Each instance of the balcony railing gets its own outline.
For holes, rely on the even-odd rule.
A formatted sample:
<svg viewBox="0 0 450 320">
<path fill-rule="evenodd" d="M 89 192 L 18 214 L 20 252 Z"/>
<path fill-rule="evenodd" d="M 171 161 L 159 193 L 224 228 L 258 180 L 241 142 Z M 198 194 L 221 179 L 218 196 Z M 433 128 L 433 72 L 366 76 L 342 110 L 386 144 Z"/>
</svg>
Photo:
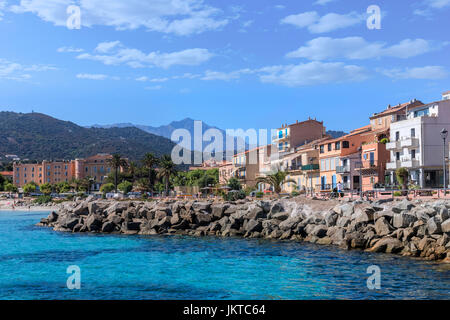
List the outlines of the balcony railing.
<svg viewBox="0 0 450 320">
<path fill-rule="evenodd" d="M 390 170 L 394 170 L 400 168 L 401 164 L 401 162 L 399 161 L 396 161 L 392 162 L 388 162 L 386 165 L 386 169 Z"/>
<path fill-rule="evenodd" d="M 272 136 L 272 141 L 281 140 L 289 138 L 290 136 L 289 134 L 285 135 L 287 134 L 283 134 L 282 136 L 276 135 Z"/>
<path fill-rule="evenodd" d="M 400 143 L 401 147 L 410 148 L 417 148 L 419 145 L 419 139 L 414 137 L 409 137 L 411 138 L 406 138 L 401 140 Z"/>
<path fill-rule="evenodd" d="M 347 166 L 337 166 L 336 169 L 336 173 L 340 174 L 349 173 L 350 171 L 350 166 L 346 165 Z"/>
<path fill-rule="evenodd" d="M 401 148 L 400 143 L 400 141 L 391 141 L 393 142 L 388 142 L 386 145 L 386 149 L 389 150 L 394 150 L 399 149 Z"/>
<path fill-rule="evenodd" d="M 319 169 L 319 164 L 308 164 L 310 165 L 305 165 L 301 167 L 301 170 L 306 171 L 320 170 Z"/>
</svg>

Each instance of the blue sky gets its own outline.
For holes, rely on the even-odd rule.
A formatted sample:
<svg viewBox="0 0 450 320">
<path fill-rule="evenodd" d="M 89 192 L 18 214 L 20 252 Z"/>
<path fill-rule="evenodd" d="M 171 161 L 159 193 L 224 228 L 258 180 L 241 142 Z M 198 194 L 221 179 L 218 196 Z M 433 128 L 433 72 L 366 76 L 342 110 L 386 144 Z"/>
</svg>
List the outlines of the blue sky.
<svg viewBox="0 0 450 320">
<path fill-rule="evenodd" d="M 450 89 L 450 38 L 450 0 L 387 1 L 299 0 L 276 1 L 128 0 L 0 0 L 0 109 L 21 112 L 40 112 L 83 125 L 128 122 L 155 126 L 190 117 L 224 128 L 271 128 L 311 117 L 323 120 L 328 129 L 347 131 L 368 124 L 371 113 L 381 111 L 389 104 L 394 105 L 416 98 L 426 102 L 438 100 L 442 92 Z M 381 29 L 368 30 L 366 23 L 369 5 L 378 5 L 382 12 Z M 69 29 L 67 8 L 71 5 L 79 6 L 81 14 L 81 29 Z"/>
</svg>

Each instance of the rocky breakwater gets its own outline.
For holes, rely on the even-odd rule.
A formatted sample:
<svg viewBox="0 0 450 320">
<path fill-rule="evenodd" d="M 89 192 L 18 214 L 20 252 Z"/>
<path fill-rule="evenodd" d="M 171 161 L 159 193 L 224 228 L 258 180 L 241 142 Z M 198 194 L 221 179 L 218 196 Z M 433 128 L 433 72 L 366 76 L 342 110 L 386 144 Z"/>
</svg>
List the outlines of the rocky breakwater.
<svg viewBox="0 0 450 320">
<path fill-rule="evenodd" d="M 404 201 L 382 200 L 373 202 L 333 200 L 313 200 L 300 197 L 273 201 L 256 201 L 244 200 L 223 203 L 188 201 L 162 201 L 146 202 L 136 201 L 116 202 L 88 199 L 60 204 L 59 209 L 40 221 L 37 225 L 52 227 L 55 231 L 111 233 L 148 235 L 175 234 L 199 236 L 219 236 L 223 237 L 236 236 L 282 240 L 303 241 L 326 245 L 336 245 L 345 249 L 360 249 L 372 252 L 384 252 L 435 260 L 450 262 L 450 201 Z"/>
</svg>

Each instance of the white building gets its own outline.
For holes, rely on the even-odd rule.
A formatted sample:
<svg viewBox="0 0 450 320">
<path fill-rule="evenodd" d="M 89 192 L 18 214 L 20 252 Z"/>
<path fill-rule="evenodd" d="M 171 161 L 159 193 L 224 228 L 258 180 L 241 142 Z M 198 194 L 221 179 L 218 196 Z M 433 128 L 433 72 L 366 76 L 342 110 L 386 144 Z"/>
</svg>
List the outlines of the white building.
<svg viewBox="0 0 450 320">
<path fill-rule="evenodd" d="M 440 135 L 441 130 L 444 128 L 450 131 L 450 100 L 444 95 L 442 101 L 434 102 L 426 105 L 414 107 L 406 111 L 406 116 L 393 120 L 390 126 L 390 141 L 386 147 L 391 152 L 390 161 L 387 165 L 386 169 L 390 172 L 392 181 L 395 181 L 395 170 L 402 167 L 407 169 L 411 175 L 409 180 L 423 188 L 431 188 L 442 187 L 443 179 L 443 140 Z"/>
</svg>

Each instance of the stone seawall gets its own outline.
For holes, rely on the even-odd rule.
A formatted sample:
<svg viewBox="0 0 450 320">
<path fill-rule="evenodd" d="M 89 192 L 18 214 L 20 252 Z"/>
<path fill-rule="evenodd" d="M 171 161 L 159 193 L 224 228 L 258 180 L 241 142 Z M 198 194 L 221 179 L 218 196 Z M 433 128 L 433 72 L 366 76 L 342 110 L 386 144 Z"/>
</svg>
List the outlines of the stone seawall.
<svg viewBox="0 0 450 320">
<path fill-rule="evenodd" d="M 345 249 L 361 249 L 373 252 L 384 252 L 424 258 L 424 259 L 450 262 L 450 201 L 406 201 L 380 200 L 376 202 L 340 200 L 314 200 L 298 197 L 291 199 L 284 199 L 273 201 L 260 201 L 242 200 L 234 202 L 164 201 L 143 202 L 139 201 L 112 201 L 87 199 L 61 204 L 58 210 L 51 213 L 47 218 L 43 218 L 38 225 L 52 227 L 55 231 L 111 233 L 148 235 L 167 234 L 175 234 L 199 236 L 219 236 L 224 237 L 235 236 L 311 242 L 326 245 L 336 245 Z"/>
</svg>

